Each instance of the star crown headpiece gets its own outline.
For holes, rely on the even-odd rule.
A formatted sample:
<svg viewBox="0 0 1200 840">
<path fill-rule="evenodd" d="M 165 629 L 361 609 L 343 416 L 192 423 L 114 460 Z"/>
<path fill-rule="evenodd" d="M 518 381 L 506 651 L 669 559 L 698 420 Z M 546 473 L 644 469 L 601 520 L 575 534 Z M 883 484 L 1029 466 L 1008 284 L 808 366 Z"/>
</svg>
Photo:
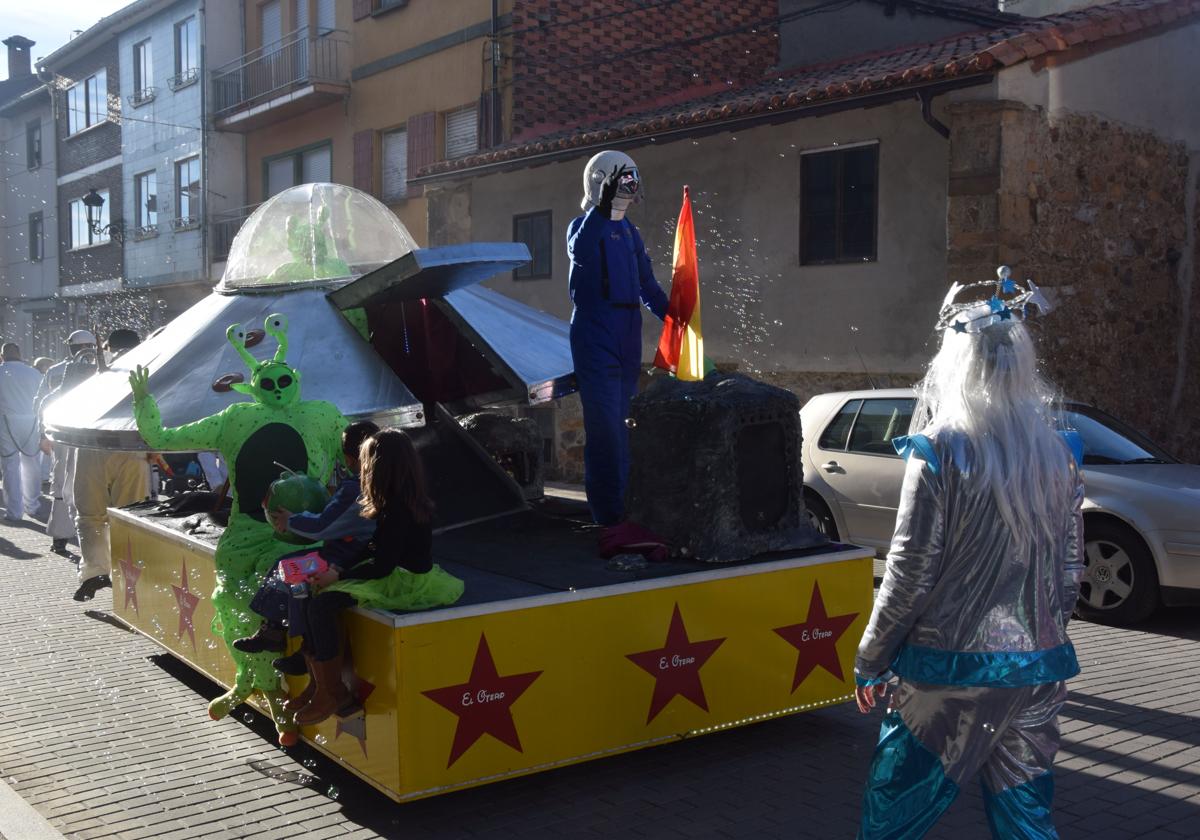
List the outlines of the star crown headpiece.
<svg viewBox="0 0 1200 840">
<path fill-rule="evenodd" d="M 1029 278 L 1022 284 L 1011 278 L 1011 269 L 1007 266 L 1000 266 L 997 270 L 997 280 L 952 285 L 941 307 L 936 328 L 940 330 L 952 330 L 961 333 L 977 333 L 995 324 L 1015 319 L 1024 321 L 1035 315 L 1043 315 L 1051 309 L 1050 305 L 1038 286 Z M 957 302 L 957 297 L 965 290 L 991 288 L 992 294 L 988 298 Z"/>
</svg>

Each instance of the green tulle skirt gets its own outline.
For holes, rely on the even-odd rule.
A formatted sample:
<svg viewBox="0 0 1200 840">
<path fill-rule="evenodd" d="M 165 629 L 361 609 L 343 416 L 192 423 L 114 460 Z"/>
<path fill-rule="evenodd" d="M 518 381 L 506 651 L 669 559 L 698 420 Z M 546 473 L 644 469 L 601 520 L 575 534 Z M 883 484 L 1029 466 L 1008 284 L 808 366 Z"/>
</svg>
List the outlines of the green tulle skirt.
<svg viewBox="0 0 1200 840">
<path fill-rule="evenodd" d="M 464 582 L 435 564 L 428 573 L 416 574 L 399 567 L 383 578 L 368 580 L 339 580 L 325 590 L 345 592 L 355 598 L 359 606 L 380 609 L 410 611 L 450 605 L 458 601 L 464 590 Z"/>
</svg>

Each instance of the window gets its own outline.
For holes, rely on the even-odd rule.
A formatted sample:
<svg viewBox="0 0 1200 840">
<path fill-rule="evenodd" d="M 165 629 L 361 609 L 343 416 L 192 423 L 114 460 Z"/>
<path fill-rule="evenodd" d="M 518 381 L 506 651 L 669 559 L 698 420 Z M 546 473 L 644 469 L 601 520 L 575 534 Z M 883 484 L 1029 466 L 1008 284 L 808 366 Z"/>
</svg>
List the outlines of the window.
<svg viewBox="0 0 1200 840">
<path fill-rule="evenodd" d="M 845 450 L 851 428 L 862 404 L 862 400 L 852 400 L 845 404 L 834 419 L 827 427 L 821 435 L 818 442 L 818 447 L 822 449 L 841 451 Z"/>
<path fill-rule="evenodd" d="M 800 254 L 801 264 L 820 264 L 867 261 L 876 259 L 876 231 L 878 180 L 878 144 L 804 154 L 801 158 L 801 231 Z"/>
<path fill-rule="evenodd" d="M 382 193 L 384 201 L 389 203 L 404 199 L 407 193 L 407 171 L 408 131 L 401 129 L 384 133 L 382 147 Z"/>
<path fill-rule="evenodd" d="M 188 78 L 199 70 L 198 32 L 196 18 L 192 16 L 176 24 L 174 31 L 175 53 L 175 70 L 177 78 L 183 80 Z"/>
<path fill-rule="evenodd" d="M 151 41 L 147 39 L 133 45 L 133 91 L 129 96 L 129 100 L 134 107 L 143 104 L 153 99 L 155 94 L 153 86 L 153 69 L 151 47 Z"/>
<path fill-rule="evenodd" d="M 265 51 L 275 46 L 282 38 L 282 14 L 280 0 L 271 0 L 260 7 L 260 22 L 261 46 Z"/>
<path fill-rule="evenodd" d="M 29 215 L 28 224 L 28 233 L 29 261 L 34 262 L 42 261 L 44 255 L 44 230 L 43 213 L 39 211 Z"/>
<path fill-rule="evenodd" d="M 134 194 L 136 218 L 136 223 L 139 231 L 154 227 L 158 224 L 157 206 L 156 172 L 152 170 L 136 175 L 134 179 Z"/>
<path fill-rule="evenodd" d="M 335 4 L 334 0 L 317 0 L 317 35 L 323 35 L 333 31 L 336 27 Z M 301 2 L 306 2 L 306 0 L 301 0 Z"/>
<path fill-rule="evenodd" d="M 543 211 L 535 213 L 513 216 L 513 238 L 515 242 L 522 242 L 527 245 L 532 257 L 531 262 L 517 268 L 513 271 L 513 279 L 517 280 L 550 278 L 552 274 L 552 211 Z"/>
<path fill-rule="evenodd" d="M 96 191 L 103 201 L 96 227 L 102 231 L 98 233 L 93 232 L 88 222 L 87 209 L 81 198 L 69 202 L 70 235 L 70 248 L 76 249 L 109 242 L 109 237 L 107 227 L 110 221 L 109 216 L 109 191 L 105 189 Z"/>
<path fill-rule="evenodd" d="M 472 106 L 456 111 L 447 113 L 445 117 L 445 159 L 451 160 L 475 153 L 478 149 L 478 132 L 476 108 Z"/>
<path fill-rule="evenodd" d="M 199 220 L 200 208 L 200 164 L 199 157 L 191 157 L 175 163 L 176 173 L 176 228 L 197 224 Z"/>
<path fill-rule="evenodd" d="M 854 452 L 897 456 L 892 443 L 893 438 L 907 435 L 915 401 L 911 399 L 870 399 L 864 401 L 855 421 L 850 435 L 848 449 Z"/>
<path fill-rule="evenodd" d="M 42 145 L 41 124 L 40 120 L 34 120 L 26 124 L 26 137 L 27 165 L 29 169 L 38 169 L 42 164 Z"/>
<path fill-rule="evenodd" d="M 331 180 L 332 152 L 331 144 L 324 143 L 320 145 L 290 152 L 264 160 L 264 179 L 267 199 L 290 187 L 306 183 L 328 182 Z"/>
<path fill-rule="evenodd" d="M 107 119 L 107 97 L 106 70 L 102 70 L 67 88 L 68 127 L 68 135 L 72 135 Z"/>
</svg>

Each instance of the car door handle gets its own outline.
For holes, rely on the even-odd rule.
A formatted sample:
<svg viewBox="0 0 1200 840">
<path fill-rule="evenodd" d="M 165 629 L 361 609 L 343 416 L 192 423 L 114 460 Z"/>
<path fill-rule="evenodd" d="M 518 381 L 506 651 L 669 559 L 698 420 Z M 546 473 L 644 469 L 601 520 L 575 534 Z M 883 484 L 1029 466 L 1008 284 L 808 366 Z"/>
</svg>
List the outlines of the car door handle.
<svg viewBox="0 0 1200 840">
<path fill-rule="evenodd" d="M 837 461 L 830 461 L 822 465 L 823 470 L 830 473 L 844 473 L 845 471 L 838 463 Z"/>
</svg>

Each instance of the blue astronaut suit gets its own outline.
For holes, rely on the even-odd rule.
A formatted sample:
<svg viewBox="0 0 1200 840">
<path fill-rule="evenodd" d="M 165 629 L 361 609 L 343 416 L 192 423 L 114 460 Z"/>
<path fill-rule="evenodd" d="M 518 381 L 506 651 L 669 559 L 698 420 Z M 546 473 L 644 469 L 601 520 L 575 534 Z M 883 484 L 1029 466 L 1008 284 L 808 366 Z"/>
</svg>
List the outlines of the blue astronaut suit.
<svg viewBox="0 0 1200 840">
<path fill-rule="evenodd" d="M 636 227 L 626 219 L 612 222 L 601 208 L 593 206 L 583 215 L 574 219 L 568 227 L 569 288 L 574 307 L 571 319 L 570 342 L 583 410 L 586 440 L 584 454 L 586 496 L 595 522 L 612 526 L 623 519 L 623 501 L 629 466 L 628 433 L 625 424 L 641 370 L 642 352 L 641 305 L 647 306 L 659 319 L 665 318 L 669 301 L 655 279 L 648 254 Z"/>
</svg>

